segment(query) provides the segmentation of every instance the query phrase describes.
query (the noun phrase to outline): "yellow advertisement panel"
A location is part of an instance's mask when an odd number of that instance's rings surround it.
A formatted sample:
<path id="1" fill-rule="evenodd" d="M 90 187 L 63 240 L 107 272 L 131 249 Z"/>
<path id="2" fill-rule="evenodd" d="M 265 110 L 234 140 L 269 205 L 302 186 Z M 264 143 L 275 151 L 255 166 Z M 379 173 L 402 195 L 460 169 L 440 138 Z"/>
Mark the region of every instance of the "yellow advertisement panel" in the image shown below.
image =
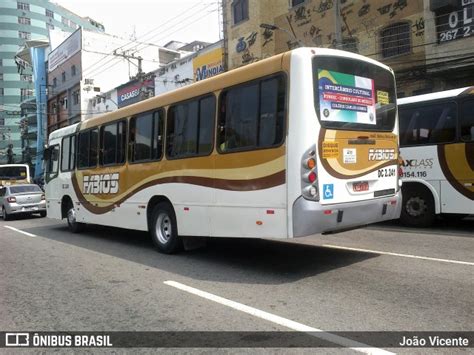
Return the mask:
<path id="1" fill-rule="evenodd" d="M 216 49 L 198 56 L 193 59 L 193 67 L 194 77 L 195 81 L 199 81 L 216 75 L 223 72 L 223 63 L 222 59 L 223 55 L 222 48 L 218 48 Z"/>

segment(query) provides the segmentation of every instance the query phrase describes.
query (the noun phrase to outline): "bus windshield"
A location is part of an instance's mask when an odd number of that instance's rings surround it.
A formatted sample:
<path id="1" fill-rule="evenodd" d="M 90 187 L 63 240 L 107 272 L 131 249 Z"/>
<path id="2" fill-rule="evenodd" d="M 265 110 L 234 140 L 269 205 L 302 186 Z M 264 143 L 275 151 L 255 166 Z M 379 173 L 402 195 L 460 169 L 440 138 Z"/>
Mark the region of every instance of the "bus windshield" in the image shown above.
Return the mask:
<path id="1" fill-rule="evenodd" d="M 391 72 L 377 65 L 356 60 L 352 58 L 345 58 L 334 56 L 318 56 L 313 58 L 314 98 L 316 111 L 322 126 L 325 128 L 355 130 L 382 131 L 393 131 L 396 113 L 396 98 L 394 77 Z"/>
<path id="2" fill-rule="evenodd" d="M 24 166 L 4 166 L 0 167 L 0 179 L 5 180 L 12 180 L 27 179 L 27 168 Z"/>

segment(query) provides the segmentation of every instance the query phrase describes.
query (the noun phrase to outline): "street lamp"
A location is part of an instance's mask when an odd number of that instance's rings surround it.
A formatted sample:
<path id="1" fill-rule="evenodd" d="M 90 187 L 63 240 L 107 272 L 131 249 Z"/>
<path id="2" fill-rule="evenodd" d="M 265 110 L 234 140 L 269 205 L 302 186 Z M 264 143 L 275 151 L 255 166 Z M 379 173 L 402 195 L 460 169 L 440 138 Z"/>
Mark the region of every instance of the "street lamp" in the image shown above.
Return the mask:
<path id="1" fill-rule="evenodd" d="M 294 34 L 283 28 L 271 24 L 261 23 L 260 26 L 261 28 L 273 31 L 278 30 L 280 30 L 288 34 L 289 37 L 294 40 L 298 43 L 300 47 L 304 47 L 305 45 L 304 43 L 297 38 Z"/>

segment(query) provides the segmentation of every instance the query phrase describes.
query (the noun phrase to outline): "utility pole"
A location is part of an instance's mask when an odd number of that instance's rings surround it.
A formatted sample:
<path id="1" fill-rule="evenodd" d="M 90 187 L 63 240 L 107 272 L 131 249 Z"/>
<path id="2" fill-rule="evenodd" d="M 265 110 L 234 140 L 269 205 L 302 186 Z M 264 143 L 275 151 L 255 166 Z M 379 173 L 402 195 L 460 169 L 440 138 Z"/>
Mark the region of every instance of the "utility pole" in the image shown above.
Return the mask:
<path id="1" fill-rule="evenodd" d="M 341 46 L 342 44 L 341 22 L 341 15 L 340 0 L 335 0 L 334 13 L 335 19 L 334 17 L 335 31 L 335 42 L 336 40 L 335 47 L 337 48 Z"/>
<path id="2" fill-rule="evenodd" d="M 117 53 L 116 49 L 115 51 L 114 49 L 113 55 L 125 58 L 128 62 L 136 66 L 138 69 L 137 75 L 134 77 L 130 77 L 130 80 L 137 79 L 141 80 L 143 77 L 143 71 L 142 66 L 143 58 L 140 56 L 137 57 L 133 54 L 135 53 L 129 54 L 125 51 L 121 53 Z M 136 64 L 131 61 L 132 59 L 138 61 L 138 64 Z"/>

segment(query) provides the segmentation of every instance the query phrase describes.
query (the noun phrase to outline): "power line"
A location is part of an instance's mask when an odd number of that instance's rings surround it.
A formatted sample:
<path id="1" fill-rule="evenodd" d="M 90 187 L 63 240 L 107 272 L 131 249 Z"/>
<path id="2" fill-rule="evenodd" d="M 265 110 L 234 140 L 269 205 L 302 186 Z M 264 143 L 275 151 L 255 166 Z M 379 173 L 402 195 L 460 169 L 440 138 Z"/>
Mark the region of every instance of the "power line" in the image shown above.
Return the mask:
<path id="1" fill-rule="evenodd" d="M 202 2 L 199 2 L 199 3 L 186 9 L 182 13 L 178 15 L 173 17 L 162 24 L 147 32 L 139 37 L 141 39 L 145 41 L 145 38 L 152 33 L 161 29 L 166 25 L 171 22 L 177 19 L 178 19 L 187 13 L 193 10 L 197 7 L 202 5 Z M 137 42 L 135 39 L 116 48 L 111 52 L 110 51 L 109 56 L 112 56 L 114 51 L 116 51 L 122 49 L 130 45 L 136 44 Z M 103 57 L 105 58 L 102 58 L 88 67 L 83 70 L 83 74 L 84 73 L 90 70 L 99 63 L 107 58 L 107 56 Z M 150 43 L 149 43 L 148 45 L 154 45 Z"/>

